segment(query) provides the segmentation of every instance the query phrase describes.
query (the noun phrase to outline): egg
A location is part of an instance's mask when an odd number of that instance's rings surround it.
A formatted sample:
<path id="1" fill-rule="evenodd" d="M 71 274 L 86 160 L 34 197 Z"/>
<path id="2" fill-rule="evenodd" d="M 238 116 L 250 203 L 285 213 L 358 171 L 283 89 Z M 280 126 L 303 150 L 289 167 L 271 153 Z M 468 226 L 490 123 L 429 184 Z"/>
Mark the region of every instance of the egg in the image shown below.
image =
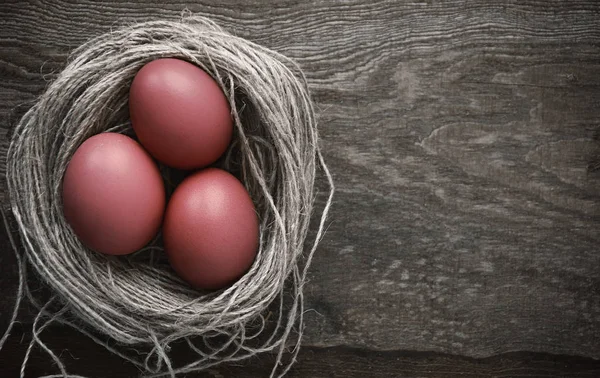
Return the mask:
<path id="1" fill-rule="evenodd" d="M 243 185 L 232 175 L 226 171 L 214 168 L 209 168 L 197 172 L 187 177 L 175 190 L 168 203 L 163 224 L 163 237 L 165 249 L 172 267 L 184 280 L 194 287 L 201 289 L 217 289 L 225 287 L 240 278 L 251 266 L 256 256 L 259 242 L 259 222 L 252 200 Z"/>
<path id="2" fill-rule="evenodd" d="M 219 86 L 209 74 L 193 64 L 179 59 L 166 58 L 155 60 L 143 66 L 135 76 L 131 85 L 129 95 L 129 108 L 132 125 L 141 144 L 158 160 L 169 166 L 180 169 L 192 169 L 204 167 L 216 161 L 226 150 L 231 140 L 233 130 L 229 104 L 227 99 Z"/>
<path id="3" fill-rule="evenodd" d="M 133 139 L 117 133 L 102 133 L 87 139 L 75 152 L 68 165 L 63 179 L 62 196 L 64 216 L 76 235 L 85 246 L 100 253 L 112 255 L 122 255 L 132 253 L 141 248 L 154 238 L 160 227 L 165 208 L 165 191 L 163 181 L 156 164 L 147 152 Z"/>

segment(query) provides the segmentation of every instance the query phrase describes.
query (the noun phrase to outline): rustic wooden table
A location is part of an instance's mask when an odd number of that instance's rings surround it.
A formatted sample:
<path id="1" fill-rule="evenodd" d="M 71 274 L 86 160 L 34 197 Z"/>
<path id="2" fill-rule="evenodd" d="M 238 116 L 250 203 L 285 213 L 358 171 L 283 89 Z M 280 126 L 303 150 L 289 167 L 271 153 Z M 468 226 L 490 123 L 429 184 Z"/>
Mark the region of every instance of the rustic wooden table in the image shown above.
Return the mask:
<path id="1" fill-rule="evenodd" d="M 52 76 L 64 66 L 68 52 L 85 40 L 123 23 L 161 17 L 178 18 L 184 8 L 206 14 L 232 32 L 295 58 L 305 71 L 318 106 L 323 149 L 338 188 L 328 230 L 315 259 L 307 288 L 307 324 L 305 344 L 290 377 L 600 377 L 600 172 L 592 169 L 600 146 L 600 3 L 594 0 L 450 1 L 274 1 L 209 0 L 190 2 L 175 0 L 126 1 L 4 0 L 0 4 L 0 125 L 7 130 L 30 105 Z M 44 332 L 45 341 L 60 352 L 71 372 L 96 377 L 132 377 L 138 371 L 70 329 L 55 327 Z M 0 377 L 17 377 L 28 340 L 32 314 L 23 306 L 19 324 L 0 355 Z M 14 258 L 4 232 L 0 239 L 0 329 L 5 329 L 17 286 Z M 268 356 L 254 359 L 249 366 L 224 366 L 206 372 L 205 377 L 265 376 L 273 360 Z M 26 377 L 58 372 L 46 355 L 35 350 Z"/>

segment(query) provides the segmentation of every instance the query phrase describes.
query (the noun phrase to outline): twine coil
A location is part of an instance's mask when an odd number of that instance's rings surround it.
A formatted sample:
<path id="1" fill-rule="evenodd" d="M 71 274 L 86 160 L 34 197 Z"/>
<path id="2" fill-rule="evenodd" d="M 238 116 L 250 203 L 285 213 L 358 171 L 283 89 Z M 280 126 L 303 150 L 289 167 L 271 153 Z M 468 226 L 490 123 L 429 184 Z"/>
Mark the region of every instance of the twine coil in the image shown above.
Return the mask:
<path id="1" fill-rule="evenodd" d="M 261 352 L 277 351 L 277 362 L 270 376 L 282 376 L 287 372 L 297 353 L 302 333 L 303 298 L 302 291 L 307 269 L 322 233 L 333 190 L 331 178 L 319 150 L 315 115 L 304 76 L 292 61 L 273 51 L 227 33 L 207 18 L 188 16 L 179 21 L 152 21 L 122 28 L 93 39 L 75 50 L 67 65 L 16 126 L 8 149 L 6 174 L 11 210 L 21 238 L 24 264 L 31 265 L 55 295 L 47 304 L 41 304 L 32 342 L 43 347 L 56 362 L 63 376 L 69 376 L 60 360 L 37 336 L 51 320 L 69 324 L 138 366 L 146 376 L 171 376 L 200 370 L 224 362 L 244 359 Z M 105 131 L 130 132 L 128 120 L 128 90 L 133 77 L 143 65 L 153 60 L 166 57 L 183 59 L 199 66 L 218 82 L 230 103 L 234 125 L 234 140 L 222 162 L 223 168 L 236 172 L 253 198 L 261 224 L 260 250 L 252 267 L 241 279 L 223 291 L 212 293 L 200 293 L 182 282 L 170 268 L 158 242 L 131 256 L 121 257 L 104 256 L 86 249 L 75 236 L 64 219 L 61 206 L 62 179 L 69 160 L 79 145 L 89 137 Z M 314 243 L 304 248 L 316 194 L 314 187 L 317 171 L 322 172 L 329 182 L 327 201 L 322 211 Z M 171 347 L 183 343 L 194 353 L 194 359 L 177 365 L 170 354 Z M 283 364 L 281 360 L 286 349 L 292 352 L 291 362 Z M 126 352 L 135 347 L 136 353 Z"/>

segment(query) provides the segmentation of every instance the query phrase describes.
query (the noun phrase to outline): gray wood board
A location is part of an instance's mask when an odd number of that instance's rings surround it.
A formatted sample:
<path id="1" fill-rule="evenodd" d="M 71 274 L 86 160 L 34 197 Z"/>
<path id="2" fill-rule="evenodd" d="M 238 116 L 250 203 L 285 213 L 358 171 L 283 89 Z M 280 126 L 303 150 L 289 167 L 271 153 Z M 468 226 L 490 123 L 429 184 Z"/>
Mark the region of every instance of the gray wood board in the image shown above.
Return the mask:
<path id="1" fill-rule="evenodd" d="M 222 1 L 188 3 L 177 1 L 37 1 L 4 1 L 0 5 L 0 114 L 5 128 L 15 121 L 15 108 L 26 109 L 64 64 L 69 51 L 87 39 L 124 23 L 162 17 L 176 19 L 184 8 L 210 16 L 230 31 L 295 58 L 305 71 L 319 111 L 322 145 L 337 186 L 334 207 L 307 286 L 306 346 L 345 345 L 375 349 L 401 349 L 449 353 L 480 357 L 516 350 L 569 354 L 600 358 L 600 174 L 587 168 L 600 149 L 596 139 L 600 131 L 600 3 L 593 1 L 365 1 L 315 1 L 300 4 L 294 1 Z M 2 318 L 7 318 L 16 284 L 13 273 L 0 277 L 5 298 L 1 299 Z M 2 261 L 10 261 L 8 250 L 2 250 Z"/>
<path id="2" fill-rule="evenodd" d="M 376 351 L 339 346 L 322 348 L 318 347 L 304 346 L 301 350 L 296 363 L 285 378 L 456 378 L 548 378 L 552 377 L 571 378 L 597 378 L 600 374 L 600 365 L 597 360 L 580 357 L 551 355 L 528 352 L 514 352 L 486 358 L 478 359 L 428 352 L 396 351 Z M 57 331 L 43 336 L 45 340 L 52 339 L 48 345 L 54 350 L 64 350 L 60 357 L 72 374 L 82 374 L 87 377 L 131 378 L 139 375 L 138 369 L 100 347 L 89 342 L 83 342 L 74 330 L 65 330 L 61 335 Z M 262 355 L 243 363 L 239 362 L 215 367 L 188 377 L 217 378 L 241 377 L 248 378 L 263 378 L 268 376 L 274 363 L 274 355 Z M 24 353 L 28 343 L 9 342 L 13 359 L 3 359 L 4 352 L 0 352 L 0 371 L 3 377 L 18 377 L 21 357 Z M 42 351 L 34 349 L 27 371 L 26 377 L 38 377 L 51 373 L 56 373 L 57 369 Z"/>

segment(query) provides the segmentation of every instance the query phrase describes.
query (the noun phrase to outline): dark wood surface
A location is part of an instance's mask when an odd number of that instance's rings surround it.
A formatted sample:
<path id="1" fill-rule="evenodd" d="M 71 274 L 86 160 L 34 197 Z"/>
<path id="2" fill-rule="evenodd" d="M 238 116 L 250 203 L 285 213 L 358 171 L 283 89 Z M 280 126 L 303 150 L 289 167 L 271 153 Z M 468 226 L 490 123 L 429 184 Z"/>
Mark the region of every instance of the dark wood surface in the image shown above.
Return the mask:
<path id="1" fill-rule="evenodd" d="M 69 51 L 85 40 L 120 24 L 160 17 L 177 18 L 185 8 L 208 15 L 230 31 L 295 58 L 306 72 L 320 115 L 324 153 L 338 188 L 327 233 L 316 256 L 307 288 L 307 326 L 304 347 L 291 377 L 553 377 L 600 377 L 600 172 L 591 169 L 600 151 L 600 4 L 595 0 L 450 1 L 195 1 L 0 1 L 0 115 L 3 129 L 9 128 L 63 66 Z M 70 330 L 55 327 L 44 336 L 60 350 L 73 372 L 93 376 L 130 377 L 137 371 Z M 0 326 L 4 329 L 14 298 L 17 271 L 5 234 L 0 243 Z M 17 377 L 31 319 L 24 309 L 15 333 L 0 355 L 0 377 Z M 207 373 L 207 377 L 265 376 L 271 357 L 262 356 L 243 369 L 231 365 Z M 55 371 L 41 352 L 32 359 L 28 377 Z"/>

